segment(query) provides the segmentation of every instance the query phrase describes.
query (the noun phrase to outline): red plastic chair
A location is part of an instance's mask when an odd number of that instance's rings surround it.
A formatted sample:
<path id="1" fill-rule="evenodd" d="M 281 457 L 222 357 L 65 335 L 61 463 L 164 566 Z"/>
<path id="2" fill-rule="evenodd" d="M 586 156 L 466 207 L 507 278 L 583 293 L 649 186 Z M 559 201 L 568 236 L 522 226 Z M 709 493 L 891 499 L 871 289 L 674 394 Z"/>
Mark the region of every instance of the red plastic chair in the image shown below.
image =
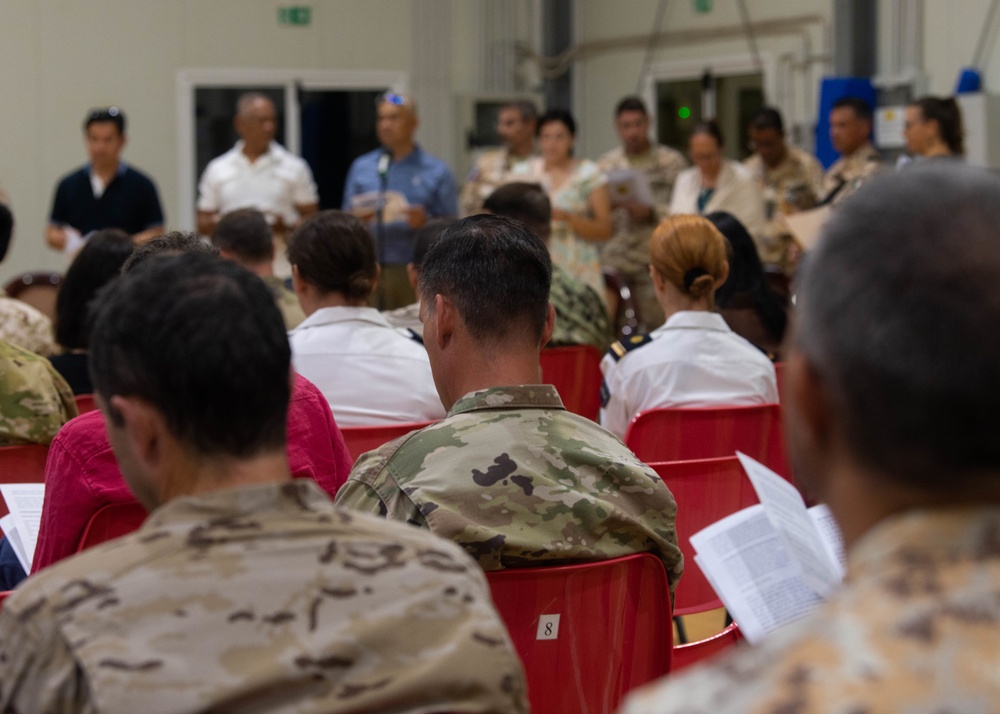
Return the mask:
<path id="1" fill-rule="evenodd" d="M 80 415 L 97 409 L 93 394 L 79 394 L 74 396 L 75 401 Z"/>
<path id="2" fill-rule="evenodd" d="M 645 463 L 728 457 L 740 451 L 768 466 L 780 475 L 792 481 L 786 453 L 780 409 L 777 404 L 696 408 L 662 408 L 643 411 L 633 418 L 625 434 L 625 444 Z"/>
<path id="3" fill-rule="evenodd" d="M 728 650 L 740 641 L 744 639 L 736 623 L 731 623 L 728 627 L 713 635 L 700 641 L 674 646 L 672 654 L 671 675 L 693 664 L 709 660 Z"/>
<path id="4" fill-rule="evenodd" d="M 86 549 L 132 532 L 138 529 L 145 520 L 148 514 L 145 508 L 136 502 L 105 505 L 96 511 L 91 517 L 81 537 L 77 552 L 81 552 Z"/>
<path id="5" fill-rule="evenodd" d="M 600 370 L 601 353 L 591 345 L 546 348 L 541 351 L 540 358 L 543 382 L 555 386 L 567 410 L 596 421 L 600 407 L 600 390 L 603 377 Z"/>
<path id="6" fill-rule="evenodd" d="M 36 444 L 0 447 L 0 483 L 44 483 L 44 469 L 48 451 L 48 447 Z M 0 497 L 0 518 L 10 512 Z"/>
<path id="7" fill-rule="evenodd" d="M 758 502 L 756 494 L 737 457 L 723 458 L 650 464 L 672 493 L 678 505 L 676 524 L 679 546 L 684 556 L 684 571 L 675 592 L 674 617 L 687 615 L 723 607 L 722 603 L 694 560 L 695 553 L 690 543 L 690 537 L 702 529 L 733 513 Z"/>
<path id="8" fill-rule="evenodd" d="M 435 422 L 418 422 L 371 426 L 340 427 L 351 458 L 355 460 L 363 454 L 373 450 L 394 439 L 407 434 L 412 431 L 423 428 Z"/>
<path id="9" fill-rule="evenodd" d="M 662 562 L 652 554 L 644 553 L 600 562 L 538 568 L 514 569 L 486 573 L 496 607 L 506 624 L 526 672 L 529 698 L 533 711 L 545 714 L 560 712 L 614 713 L 626 692 L 669 672 L 672 638 L 668 582 Z"/>

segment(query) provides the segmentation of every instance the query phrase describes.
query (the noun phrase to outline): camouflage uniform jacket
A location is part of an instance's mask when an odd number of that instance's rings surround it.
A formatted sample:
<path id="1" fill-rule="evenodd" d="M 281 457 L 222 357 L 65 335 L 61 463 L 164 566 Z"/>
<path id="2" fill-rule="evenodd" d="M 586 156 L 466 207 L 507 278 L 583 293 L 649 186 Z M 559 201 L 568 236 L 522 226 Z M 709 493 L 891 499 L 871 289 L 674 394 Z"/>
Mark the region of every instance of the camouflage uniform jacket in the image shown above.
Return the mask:
<path id="1" fill-rule="evenodd" d="M 0 289 L 0 339 L 10 342 L 39 355 L 50 356 L 56 353 L 52 324 L 48 316 L 26 303 L 8 296 Z"/>
<path id="2" fill-rule="evenodd" d="M 676 502 L 662 481 L 615 437 L 591 421 L 566 411 L 554 388 L 550 384 L 493 388 L 470 393 L 457 401 L 444 420 L 389 443 L 361 457 L 337 497 L 338 504 L 420 526 L 459 543 L 487 571 L 552 562 L 608 559 L 637 552 L 652 551 L 663 560 L 673 589 L 683 568 L 675 530 Z"/>
<path id="3" fill-rule="evenodd" d="M 744 161 L 744 165 L 754 174 L 764 198 L 765 216 L 767 223 L 759 242 L 762 262 L 781 265 L 784 261 L 791 237 L 780 217 L 789 213 L 814 208 L 824 195 L 822 166 L 814 156 L 794 146 L 787 146 L 785 157 L 779 165 L 772 168 L 765 165 L 759 154 L 755 153 Z"/>
<path id="4" fill-rule="evenodd" d="M 0 446 L 35 443 L 48 445 L 65 422 L 77 415 L 78 411 L 71 389 L 47 359 L 8 342 L 0 340 Z"/>
<path id="5" fill-rule="evenodd" d="M 835 206 L 842 202 L 861 186 L 864 182 L 868 181 L 884 168 L 880 154 L 870 143 L 866 144 L 849 156 L 841 157 L 827 170 L 824 179 L 822 199 Z M 836 191 L 831 200 L 828 198 Z"/>
<path id="6" fill-rule="evenodd" d="M 621 714 L 811 712 L 995 712 L 1000 698 L 1000 528 L 1000 508 L 913 511 L 882 522 L 862 538 L 849 553 L 846 585 L 816 612 L 776 632 L 757 647 L 739 650 L 712 666 L 670 678 L 640 691 L 630 699 Z"/>
<path id="7" fill-rule="evenodd" d="M 687 161 L 677 150 L 653 143 L 647 153 L 633 156 L 627 154 L 621 146 L 610 151 L 597 160 L 599 168 L 606 173 L 613 170 L 630 169 L 642 171 L 649 177 L 654 202 L 652 219 L 646 224 L 634 224 L 627 210 L 623 207 L 614 208 L 612 214 L 614 230 L 612 238 L 602 246 L 601 256 L 602 264 L 615 268 L 630 278 L 640 273 L 648 276 L 649 252 L 649 240 L 656 225 L 669 214 L 669 209 L 674 183 L 678 175 L 689 166 Z M 611 196 L 613 204 L 616 197 Z"/>
<path id="8" fill-rule="evenodd" d="M 5 604 L 0 619 L 0 710 L 26 712 L 87 711 L 144 713 L 221 711 L 288 712 L 526 712 L 523 673 L 502 624 L 493 608 L 482 573 L 458 548 L 429 534 L 337 509 L 313 482 L 299 480 L 178 498 L 155 510 L 140 530 L 34 574 Z"/>
<path id="9" fill-rule="evenodd" d="M 553 265 L 550 295 L 550 300 L 556 311 L 556 320 L 549 346 L 592 345 L 601 352 L 605 351 L 612 341 L 612 335 L 607 309 L 603 301 L 590 285 L 576 278 L 559 265 Z"/>
<path id="10" fill-rule="evenodd" d="M 295 294 L 286 287 L 284 281 L 280 278 L 274 275 L 262 278 L 270 289 L 283 318 L 286 330 L 292 330 L 305 320 L 305 315 Z"/>
<path id="11" fill-rule="evenodd" d="M 529 160 L 531 156 L 520 159 L 511 156 L 506 148 L 484 151 L 476 160 L 467 177 L 460 196 L 460 210 L 463 217 L 481 213 L 484 201 L 497 187 L 518 179 L 510 176 L 510 172 L 517 166 Z"/>

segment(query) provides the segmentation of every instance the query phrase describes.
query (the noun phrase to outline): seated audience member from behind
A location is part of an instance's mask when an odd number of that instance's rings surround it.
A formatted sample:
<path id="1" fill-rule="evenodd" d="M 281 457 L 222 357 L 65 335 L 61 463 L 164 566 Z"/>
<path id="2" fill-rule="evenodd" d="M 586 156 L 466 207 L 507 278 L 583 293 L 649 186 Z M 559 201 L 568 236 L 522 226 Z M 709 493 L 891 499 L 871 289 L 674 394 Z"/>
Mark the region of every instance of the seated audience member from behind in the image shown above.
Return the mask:
<path id="1" fill-rule="evenodd" d="M 588 284 L 561 266 L 553 264 L 549 299 L 556 311 L 555 325 L 548 347 L 589 344 L 601 351 L 605 350 L 612 340 L 611 328 L 606 308 L 600 295 Z M 551 203 L 546 193 L 539 184 L 521 183 L 510 183 L 495 190 L 484 202 L 485 213 L 503 216 L 519 221 L 536 233 L 547 245 L 551 232 Z"/>
<path id="2" fill-rule="evenodd" d="M 457 542 L 487 570 L 572 561 L 607 559 L 648 550 L 662 558 L 673 590 L 683 568 L 675 530 L 676 504 L 663 482 L 615 438 L 592 421 L 566 411 L 554 387 L 540 384 L 539 352 L 553 331 L 554 311 L 548 299 L 552 263 L 544 243 L 522 223 L 498 216 L 480 215 L 464 219 L 445 231 L 423 261 L 420 284 L 424 336 L 437 388 L 449 413 L 445 420 L 398 439 L 360 458 L 337 499 L 342 505 L 425 528 Z"/>
<path id="3" fill-rule="evenodd" d="M 714 296 L 729 274 L 725 237 L 705 218 L 688 214 L 666 218 L 654 232 L 650 245 L 650 271 L 657 297 L 667 319 L 665 323 L 648 335 L 637 336 L 613 345 L 600 365 L 603 373 L 601 424 L 622 438 L 631 421 L 639 412 L 660 407 L 698 407 L 774 403 L 778 401 L 775 370 L 766 355 L 732 330 L 714 309 Z"/>
<path id="4" fill-rule="evenodd" d="M 373 239 L 362 221 L 349 213 L 330 210 L 309 218 L 290 236 L 287 259 L 292 266 L 294 287 L 307 319 L 290 333 L 295 370 L 320 387 L 341 426 L 368 426 L 382 424 L 431 421 L 443 418 L 445 411 L 435 390 L 426 351 L 413 335 L 392 327 L 378 310 L 368 306 L 369 297 L 376 288 L 379 272 Z"/>
<path id="5" fill-rule="evenodd" d="M 0 287 L 0 340 L 9 342 L 31 352 L 42 355 L 52 355 L 56 350 L 53 338 L 51 321 L 46 315 L 24 302 L 9 296 Z M 6 255 L 13 237 L 15 223 L 13 214 L 5 203 L 6 195 L 0 185 L 0 263 Z"/>
<path id="6" fill-rule="evenodd" d="M 290 352 L 282 318 L 267 287 L 247 270 L 214 256 L 184 255 L 151 259 L 103 293 L 95 321 L 91 365 L 97 398 L 129 489 L 153 512 L 139 531 L 92 549 L 30 579 L 5 602 L 0 618 L 0 707 L 5 711 L 202 711 L 228 709 L 266 711 L 526 712 L 522 671 L 476 564 L 455 546 L 432 535 L 339 509 L 311 480 L 292 480 L 284 446 L 290 387 Z"/>
<path id="7" fill-rule="evenodd" d="M 406 306 L 392 310 L 383 311 L 382 315 L 394 327 L 411 330 L 418 336 L 422 336 L 423 326 L 419 318 L 420 294 L 418 288 L 420 266 L 424 257 L 439 235 L 443 230 L 454 223 L 456 219 L 444 218 L 433 218 L 415 231 L 413 254 L 413 261 L 407 264 L 406 268 L 410 284 L 417 296 L 416 302 Z"/>
<path id="8" fill-rule="evenodd" d="M 273 264 L 275 253 L 273 233 L 263 213 L 255 209 L 247 208 L 233 211 L 219 218 L 212 232 L 211 240 L 222 257 L 233 261 L 262 278 L 274 295 L 287 329 L 292 329 L 306 319 L 297 298 L 274 273 Z"/>
<path id="9" fill-rule="evenodd" d="M 0 446 L 35 444 L 48 445 L 64 423 L 77 415 L 77 408 L 70 388 L 46 358 L 42 357 L 4 340 L 0 340 Z"/>
<path id="10" fill-rule="evenodd" d="M 74 258 L 60 286 L 56 301 L 55 337 L 63 353 L 49 358 L 53 365 L 65 379 L 75 394 L 91 394 L 93 390 L 89 373 L 90 306 L 98 292 L 103 286 L 117 278 L 124 263 L 134 251 L 133 239 L 126 233 L 118 229 L 102 229 L 93 235 Z"/>
<path id="11" fill-rule="evenodd" d="M 828 503 L 843 532 L 848 560 L 845 585 L 813 613 L 775 633 L 757 647 L 739 652 L 715 665 L 642 690 L 624 710 L 628 714 L 726 712 L 993 711 L 1000 696 L 1000 548 L 1000 449 L 995 416 L 1000 395 L 1000 295 L 995 288 L 1000 278 L 1000 180 L 984 171 L 938 162 L 878 179 L 844 203 L 825 228 L 800 277 L 795 318 L 785 368 L 787 434 L 796 476 L 809 492 Z"/>
<path id="12" fill-rule="evenodd" d="M 729 274 L 722 286 L 717 289 L 715 297 L 716 308 L 732 330 L 752 343 L 776 362 L 781 361 L 781 349 L 788 320 L 788 301 L 772 289 L 768 283 L 755 243 L 738 219 L 726 212 L 716 212 L 705 216 L 729 242 Z"/>
<path id="13" fill-rule="evenodd" d="M 90 518 L 104 505 L 135 503 L 135 499 L 125 483 L 109 441 L 104 419 L 100 411 L 92 411 L 74 419 L 61 429 L 51 444 L 45 470 L 46 489 L 37 543 L 32 564 L 33 573 L 75 553 Z M 322 392 L 298 374 L 293 384 L 288 413 L 286 453 L 292 477 L 314 479 L 331 497 L 346 479 L 352 461 Z M 125 275 L 144 263 L 164 256 L 193 253 L 214 254 L 216 250 L 191 233 L 172 232 L 152 240 L 136 249 L 121 268 Z M 242 398 L 238 394 L 233 400 L 240 404 Z"/>

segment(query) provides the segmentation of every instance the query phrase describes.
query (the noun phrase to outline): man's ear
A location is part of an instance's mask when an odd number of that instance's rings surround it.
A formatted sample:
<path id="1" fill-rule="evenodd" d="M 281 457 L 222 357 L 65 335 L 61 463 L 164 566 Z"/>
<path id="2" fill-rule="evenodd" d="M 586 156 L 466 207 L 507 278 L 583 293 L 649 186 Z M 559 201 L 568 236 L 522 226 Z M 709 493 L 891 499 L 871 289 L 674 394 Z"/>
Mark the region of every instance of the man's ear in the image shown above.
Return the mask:
<path id="1" fill-rule="evenodd" d="M 556 311 L 552 303 L 549 301 L 545 323 L 543 327 L 542 338 L 539 346 L 540 349 L 545 347 L 551 339 L 554 330 L 554 326 L 556 318 Z"/>
<path id="2" fill-rule="evenodd" d="M 432 318 L 435 322 L 435 339 L 439 350 L 443 350 L 453 339 L 458 316 L 454 304 L 447 298 L 438 293 L 434 299 L 435 308 Z"/>
<path id="3" fill-rule="evenodd" d="M 297 265 L 293 263 L 292 267 L 292 281 L 293 291 L 297 296 L 304 294 L 306 288 L 305 283 L 302 279 Z"/>
<path id="4" fill-rule="evenodd" d="M 808 357 L 798 350 L 788 349 L 783 364 L 781 389 L 784 405 L 785 430 L 790 453 L 797 477 L 805 491 L 814 497 L 823 498 L 828 486 L 825 482 L 826 464 L 830 463 L 836 446 L 835 421 L 827 385 Z"/>
<path id="5" fill-rule="evenodd" d="M 161 464 L 164 456 L 163 445 L 167 427 L 162 414 L 145 401 L 138 398 L 115 395 L 110 398 L 110 405 L 117 413 L 123 422 L 121 432 L 131 457 L 147 470 L 157 470 Z"/>

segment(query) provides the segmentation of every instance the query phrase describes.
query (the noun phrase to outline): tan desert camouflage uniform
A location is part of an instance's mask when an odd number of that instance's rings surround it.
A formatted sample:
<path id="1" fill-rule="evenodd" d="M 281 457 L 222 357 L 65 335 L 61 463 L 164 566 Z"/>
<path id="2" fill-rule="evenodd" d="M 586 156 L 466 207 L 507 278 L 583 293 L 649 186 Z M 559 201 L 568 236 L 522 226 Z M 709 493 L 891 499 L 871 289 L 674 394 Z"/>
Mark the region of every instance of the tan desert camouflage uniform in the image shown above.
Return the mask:
<path id="1" fill-rule="evenodd" d="M 139 531 L 86 552 L 31 577 L 4 605 L 0 620 L 0 710 L 24 712 L 89 711 L 142 713 L 212 711 L 305 712 L 527 712 L 523 672 L 491 601 L 482 572 L 458 548 L 428 534 L 336 508 L 311 480 L 294 481 L 179 498 L 156 510 Z"/>
<path id="2" fill-rule="evenodd" d="M 758 647 L 744 650 L 685 676 L 681 674 L 639 691 L 628 702 L 620 714 L 761 714 L 766 713 L 996 712 L 1000 695 L 1000 508 L 911 512 L 879 524 L 851 550 L 846 586 L 815 613 L 775 633 Z"/>
<path id="3" fill-rule="evenodd" d="M 759 154 L 755 153 L 744 161 L 744 165 L 753 173 L 764 198 L 766 226 L 759 239 L 758 246 L 762 262 L 787 267 L 787 254 L 792 238 L 780 216 L 816 207 L 824 194 L 822 166 L 814 156 L 796 147 L 788 145 L 784 160 L 778 166 L 771 168 L 765 165 Z"/>
<path id="4" fill-rule="evenodd" d="M 607 309 L 602 299 L 591 286 L 573 276 L 561 266 L 553 265 L 550 295 L 550 299 L 556 311 L 556 320 L 549 346 L 592 345 L 603 353 L 613 340 Z"/>
<path id="5" fill-rule="evenodd" d="M 510 155 L 506 148 L 485 151 L 477 158 L 467 177 L 460 196 L 460 209 L 462 217 L 481 213 L 484 201 L 495 189 L 518 178 L 510 176 L 511 171 L 517 166 L 530 160 L 531 157 L 516 159 Z"/>
<path id="6" fill-rule="evenodd" d="M 829 168 L 824 176 L 823 191 L 822 199 L 826 199 L 836 190 L 836 194 L 830 202 L 831 206 L 836 206 L 856 191 L 859 187 L 879 173 L 884 167 L 880 154 L 869 142 L 849 157 L 842 157 Z"/>
<path id="7" fill-rule="evenodd" d="M 647 154 L 628 156 L 622 147 L 615 148 L 598 159 L 598 167 L 605 172 L 630 169 L 644 171 L 649 178 L 654 201 L 654 214 L 650 223 L 636 224 L 623 206 L 612 210 L 613 237 L 601 247 L 601 264 L 621 272 L 635 292 L 643 322 L 651 330 L 664 322 L 662 310 L 656 300 L 648 270 L 649 262 L 649 240 L 656 225 L 668 216 L 672 191 L 677 175 L 688 167 L 688 162 L 680 152 L 665 146 L 653 144 Z"/>
<path id="8" fill-rule="evenodd" d="M 673 591 L 683 566 L 675 529 L 676 503 L 663 482 L 615 437 L 592 421 L 565 411 L 555 389 L 548 384 L 494 388 L 471 393 L 456 401 L 445 420 L 403 437 L 361 457 L 337 497 L 337 504 L 422 527 L 458 543 L 487 571 L 536 565 L 540 562 L 602 560 L 648 550 L 663 559 Z"/>
<path id="9" fill-rule="evenodd" d="M 52 322 L 46 315 L 26 303 L 8 296 L 0 289 L 0 339 L 8 341 L 36 354 L 50 356 L 56 352 Z"/>
<path id="10" fill-rule="evenodd" d="M 8 342 L 0 340 L 0 446 L 37 443 L 48 445 L 64 423 L 79 414 L 71 389 L 47 359 Z"/>

